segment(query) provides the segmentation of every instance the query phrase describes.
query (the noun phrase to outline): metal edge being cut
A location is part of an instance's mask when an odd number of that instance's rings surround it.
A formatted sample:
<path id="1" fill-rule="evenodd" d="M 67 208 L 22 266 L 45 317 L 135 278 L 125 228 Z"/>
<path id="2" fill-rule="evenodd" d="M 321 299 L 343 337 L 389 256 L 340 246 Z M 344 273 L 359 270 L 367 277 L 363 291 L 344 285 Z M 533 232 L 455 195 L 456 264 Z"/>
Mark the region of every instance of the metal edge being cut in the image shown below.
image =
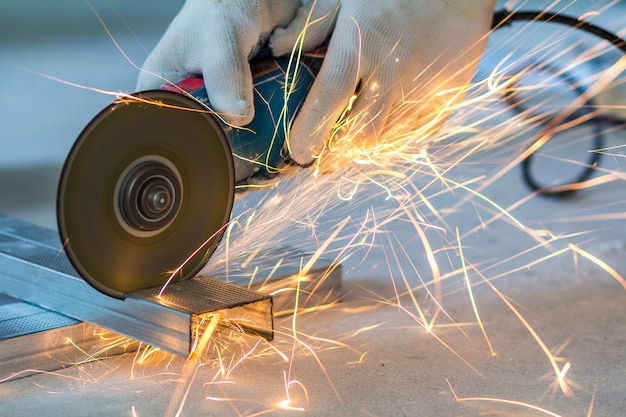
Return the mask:
<path id="1" fill-rule="evenodd" d="M 197 328 L 204 314 L 222 310 L 229 319 L 240 322 L 243 329 L 269 339 L 273 337 L 272 297 L 212 278 L 204 276 L 173 283 L 159 300 L 154 291 L 146 290 L 128 293 L 124 300 L 114 298 L 98 292 L 78 276 L 59 246 L 57 234 L 53 231 L 4 216 L 0 216 L 0 293 L 63 315 L 104 328 L 181 356 L 188 356 L 193 346 L 195 337 L 201 329 Z"/>

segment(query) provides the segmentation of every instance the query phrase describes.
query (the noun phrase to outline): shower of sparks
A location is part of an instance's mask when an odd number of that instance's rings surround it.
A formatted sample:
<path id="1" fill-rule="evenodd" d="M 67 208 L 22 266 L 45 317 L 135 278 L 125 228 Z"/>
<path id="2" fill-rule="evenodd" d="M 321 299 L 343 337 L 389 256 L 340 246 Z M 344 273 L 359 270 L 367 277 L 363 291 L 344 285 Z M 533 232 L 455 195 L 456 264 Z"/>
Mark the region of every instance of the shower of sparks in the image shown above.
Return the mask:
<path id="1" fill-rule="evenodd" d="M 494 282 L 568 254 L 585 258 L 623 285 L 623 279 L 617 271 L 599 258 L 584 251 L 578 243 L 590 233 L 563 233 L 543 228 L 540 219 L 517 218 L 516 211 L 538 198 L 536 194 L 524 193 L 518 201 L 503 204 L 489 194 L 489 187 L 513 171 L 532 152 L 571 167 L 586 167 L 579 156 L 570 156 L 564 144 L 557 146 L 564 154 L 542 153 L 547 146 L 558 142 L 561 135 L 570 131 L 583 131 L 577 142 L 587 142 L 587 134 L 580 127 L 612 105 L 603 103 L 578 116 L 577 109 L 606 88 L 623 83 L 624 61 L 613 56 L 611 48 L 596 39 L 591 42 L 571 36 L 572 31 L 555 29 L 544 23 L 521 24 L 520 32 L 503 40 L 498 52 L 503 56 L 491 71 L 464 88 L 432 96 L 432 100 L 445 97 L 426 123 L 412 123 L 413 104 L 409 99 L 392 114 L 397 124 L 375 143 L 351 143 L 363 115 L 346 112 L 338 123 L 332 139 L 317 160 L 313 179 L 310 172 L 285 169 L 275 187 L 241 200 L 241 209 L 250 210 L 249 223 L 243 218 L 230 228 L 225 246 L 230 257 L 270 244 L 312 245 L 328 256 L 339 252 L 354 262 L 372 252 L 383 251 L 394 288 L 395 300 L 372 297 L 373 306 L 397 306 L 400 312 L 411 317 L 463 363 L 473 368 L 470 362 L 434 330 L 451 326 L 467 336 L 463 329 L 478 325 L 492 355 L 496 353 L 488 336 L 491 317 L 483 320 L 475 293 L 486 286 L 498 295 L 506 307 L 524 326 L 549 363 L 553 381 L 564 396 L 572 397 L 577 386 L 567 376 L 576 365 L 552 351 L 515 304 L 495 286 Z M 498 227 L 506 224 L 515 239 L 528 239 L 529 246 L 505 259 L 471 250 L 471 256 L 465 253 L 465 240 L 471 240 L 474 234 Z M 279 402 L 278 408 L 301 409 L 307 402 L 294 404 L 289 397 L 289 386 L 307 383 L 292 375 L 293 364 L 299 360 L 295 346 L 311 353 L 300 338 L 296 318 L 305 312 L 295 303 L 292 316 L 291 353 L 281 355 L 289 364 L 283 378 L 287 397 Z M 582 74 L 579 82 L 587 86 L 584 96 L 570 94 L 569 102 L 554 100 L 553 94 L 572 87 L 561 80 L 576 68 L 606 56 L 614 58 L 615 63 L 604 70 Z M 464 282 L 476 319 L 476 323 L 456 323 L 445 298 L 457 292 L 459 282 Z M 623 172 L 600 169 L 598 176 L 578 184 L 561 186 L 582 191 L 623 181 Z M 473 211 L 479 218 L 479 224 L 467 231 L 454 224 Z M 539 44 L 523 49 L 518 41 L 523 36 L 545 36 L 545 30 L 555 35 L 544 37 Z M 515 94 L 523 108 L 515 115 L 503 102 L 506 94 Z M 621 147 L 607 147 L 594 151 L 620 156 Z M 601 215 L 608 221 L 623 219 L 623 211 Z M 342 234 L 331 236 L 336 224 L 341 224 Z M 508 402 L 541 411 L 545 409 L 527 404 Z M 451 113 L 451 117 L 444 126 L 440 120 Z M 340 304 L 330 306 L 341 315 Z M 493 167 L 489 175 L 481 164 Z M 404 289 L 398 288 L 395 279 L 401 280 Z M 607 126 L 605 131 L 610 132 L 620 128 Z M 421 250 L 414 251 L 415 242 L 419 242 Z M 405 225 L 403 232 L 398 231 L 398 224 Z M 377 323 L 367 329 L 376 329 L 382 323 Z"/>
<path id="2" fill-rule="evenodd" d="M 418 124 L 412 117 L 416 104 L 409 93 L 392 115 L 395 125 L 374 143 L 352 142 L 364 115 L 346 112 L 313 170 L 285 168 L 277 179 L 248 187 L 268 188 L 260 193 L 250 193 L 236 203 L 233 220 L 224 227 L 224 240 L 205 271 L 209 274 L 215 260 L 223 261 L 229 274 L 229 259 L 237 259 L 268 246 L 291 246 L 316 250 L 300 265 L 289 286 L 273 291 L 276 297 L 291 295 L 289 307 L 276 312 L 277 338 L 272 343 L 242 335 L 235 321 L 213 316 L 183 368 L 165 415 L 180 416 L 192 384 L 204 384 L 217 395 L 207 395 L 205 400 L 228 403 L 240 415 L 240 404 L 254 404 L 257 416 L 277 410 L 305 411 L 312 405 L 314 388 L 296 370 L 299 361 L 313 360 L 340 403 L 341 393 L 324 363 L 323 353 L 341 349 L 354 356 L 347 364 L 354 367 L 368 360 L 368 352 L 349 343 L 362 333 L 379 331 L 390 323 L 375 322 L 341 335 L 309 334 L 299 326 L 299 320 L 308 315 L 343 318 L 392 307 L 416 323 L 416 330 L 425 332 L 465 366 L 483 375 L 442 330 L 455 329 L 469 340 L 472 328 L 479 328 L 492 357 L 497 356 L 488 334 L 493 318 L 480 314 L 479 292 L 495 293 L 506 308 L 524 327 L 547 362 L 550 379 L 565 397 L 573 398 L 575 385 L 567 375 L 576 365 L 552 350 L 515 303 L 494 283 L 568 255 L 577 267 L 580 258 L 588 261 L 626 289 L 626 281 L 617 269 L 583 247 L 596 231 L 573 231 L 556 228 L 560 223 L 613 222 L 626 219 L 623 199 L 609 212 L 580 214 L 550 220 L 517 217 L 521 207 L 539 198 L 525 189 L 517 201 L 497 201 L 488 188 L 511 173 L 527 155 L 538 150 L 538 159 L 573 169 L 585 165 L 565 147 L 588 142 L 588 134 L 550 150 L 561 134 L 582 129 L 591 118 L 619 106 L 601 102 L 581 116 L 575 111 L 607 88 L 625 83 L 626 59 L 617 57 L 613 48 L 600 40 L 574 36 L 574 31 L 541 23 L 519 23 L 519 29 L 510 29 L 497 46 L 488 48 L 485 63 L 498 62 L 463 88 L 432 92 L 426 99 L 437 103 L 430 115 L 422 115 Z M 391 298 L 374 293 L 355 307 L 333 301 L 315 306 L 305 303 L 317 290 L 306 293 L 302 290 L 307 274 L 321 256 L 352 265 L 366 264 L 374 252 L 383 255 L 393 291 Z M 237 384 L 241 375 L 235 371 L 257 360 L 283 366 L 277 398 L 233 398 L 226 388 Z M 624 145 L 611 145 L 592 150 L 613 159 L 619 169 L 599 168 L 599 175 L 579 184 L 561 185 L 556 177 L 554 186 L 581 191 L 624 183 Z M 572 93 L 562 77 L 604 58 L 615 63 L 604 69 L 580 73 L 578 82 L 588 87 L 584 95 L 553 104 L 554 96 Z M 510 234 L 516 252 L 505 258 L 492 247 L 481 250 L 468 241 L 484 232 Z M 459 398 L 446 377 L 455 401 L 501 403 L 525 408 L 555 417 L 559 415 L 542 407 L 502 398 Z M 457 322 L 448 298 L 460 293 L 467 295 L 475 322 Z M 138 348 L 132 369 L 174 359 L 154 348 Z M 128 94 L 105 91 L 62 81 L 66 84 L 117 97 L 120 103 L 138 98 Z M 514 114 L 504 102 L 505 95 L 514 94 L 521 110 Z M 297 76 L 299 50 L 295 48 L 287 79 Z M 251 270 L 249 286 L 268 280 L 268 276 Z M 588 19 L 601 15 L 607 10 L 592 10 L 579 17 Z M 524 45 L 525 38 L 542 39 L 537 44 Z M 279 267 L 281 260 L 267 258 L 267 263 Z M 284 129 L 290 121 L 283 120 L 275 129 Z M 475 216 L 476 226 L 468 225 L 468 216 Z M 568 7 L 555 0 L 553 7 L 561 6 L 567 14 Z M 89 355 L 90 360 L 103 355 L 104 351 Z M 546 223 L 554 224 L 556 231 L 545 228 Z M 286 83 L 285 98 L 289 96 L 290 83 Z M 606 126 L 607 133 L 622 128 Z M 124 342 L 112 339 L 111 346 Z"/>

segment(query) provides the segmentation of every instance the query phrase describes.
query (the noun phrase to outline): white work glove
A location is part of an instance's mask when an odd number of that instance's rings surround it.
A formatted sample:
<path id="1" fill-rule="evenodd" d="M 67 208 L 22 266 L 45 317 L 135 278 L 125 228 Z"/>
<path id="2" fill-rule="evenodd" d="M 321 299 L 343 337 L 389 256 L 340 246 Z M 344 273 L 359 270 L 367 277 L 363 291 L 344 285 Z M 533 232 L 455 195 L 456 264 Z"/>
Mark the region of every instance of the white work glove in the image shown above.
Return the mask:
<path id="1" fill-rule="evenodd" d="M 252 78 L 248 58 L 255 54 L 258 46 L 265 41 L 275 27 L 287 25 L 293 18 L 301 4 L 301 0 L 187 0 L 184 5 L 144 64 L 137 83 L 137 90 L 155 89 L 167 82 L 177 82 L 192 74 L 203 74 L 208 97 L 213 108 L 228 123 L 239 126 L 249 123 L 254 115 Z"/>
<path id="2" fill-rule="evenodd" d="M 460 100 L 459 88 L 467 85 L 484 50 L 496 0 L 309 0 L 301 9 L 288 27 L 275 30 L 269 41 L 273 54 L 278 56 L 291 51 L 298 37 L 306 26 L 304 50 L 316 47 L 333 30 L 323 65 L 291 130 L 288 146 L 292 159 L 301 164 L 310 163 L 324 148 L 336 122 L 348 105 L 358 85 L 361 90 L 350 112 L 355 118 L 349 125 L 346 135 L 370 145 L 375 144 L 391 119 L 397 128 L 397 121 L 413 120 L 414 126 L 428 124 L 441 124 L 451 100 Z"/>

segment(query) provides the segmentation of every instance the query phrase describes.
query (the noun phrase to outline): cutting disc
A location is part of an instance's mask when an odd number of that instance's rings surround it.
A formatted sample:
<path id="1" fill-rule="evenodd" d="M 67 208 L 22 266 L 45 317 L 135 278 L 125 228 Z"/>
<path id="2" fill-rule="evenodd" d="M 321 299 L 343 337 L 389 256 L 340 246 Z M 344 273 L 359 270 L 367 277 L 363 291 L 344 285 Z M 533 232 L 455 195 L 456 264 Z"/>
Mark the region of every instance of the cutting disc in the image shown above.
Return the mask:
<path id="1" fill-rule="evenodd" d="M 114 297 L 123 298 L 125 293 L 135 290 L 161 286 L 171 277 L 175 280 L 190 278 L 202 268 L 216 248 L 231 214 L 234 192 L 234 174 L 232 156 L 228 142 L 220 126 L 201 104 L 186 96 L 166 91 L 147 91 L 114 102 L 94 118 L 76 140 L 62 171 L 57 200 L 58 228 L 68 257 L 79 274 L 95 288 Z"/>

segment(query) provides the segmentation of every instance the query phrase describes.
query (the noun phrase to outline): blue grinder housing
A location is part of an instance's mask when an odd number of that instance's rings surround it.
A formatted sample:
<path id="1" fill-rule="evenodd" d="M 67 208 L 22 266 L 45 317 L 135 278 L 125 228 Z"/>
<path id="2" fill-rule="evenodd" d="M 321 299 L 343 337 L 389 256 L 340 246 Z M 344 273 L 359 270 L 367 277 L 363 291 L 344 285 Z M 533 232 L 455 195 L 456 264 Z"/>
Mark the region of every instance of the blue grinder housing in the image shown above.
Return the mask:
<path id="1" fill-rule="evenodd" d="M 270 58 L 254 63 L 251 67 L 253 78 L 255 116 L 251 123 L 242 127 L 227 125 L 217 114 L 214 117 L 225 133 L 232 152 L 236 184 L 245 183 L 250 177 L 267 175 L 276 173 L 279 166 L 289 159 L 288 152 L 285 148 L 287 133 L 313 82 L 323 59 L 323 52 L 306 53 L 299 62 L 288 58 Z M 190 95 L 209 109 L 211 107 L 202 78 L 189 77 L 174 85 L 163 85 L 161 89 Z"/>

